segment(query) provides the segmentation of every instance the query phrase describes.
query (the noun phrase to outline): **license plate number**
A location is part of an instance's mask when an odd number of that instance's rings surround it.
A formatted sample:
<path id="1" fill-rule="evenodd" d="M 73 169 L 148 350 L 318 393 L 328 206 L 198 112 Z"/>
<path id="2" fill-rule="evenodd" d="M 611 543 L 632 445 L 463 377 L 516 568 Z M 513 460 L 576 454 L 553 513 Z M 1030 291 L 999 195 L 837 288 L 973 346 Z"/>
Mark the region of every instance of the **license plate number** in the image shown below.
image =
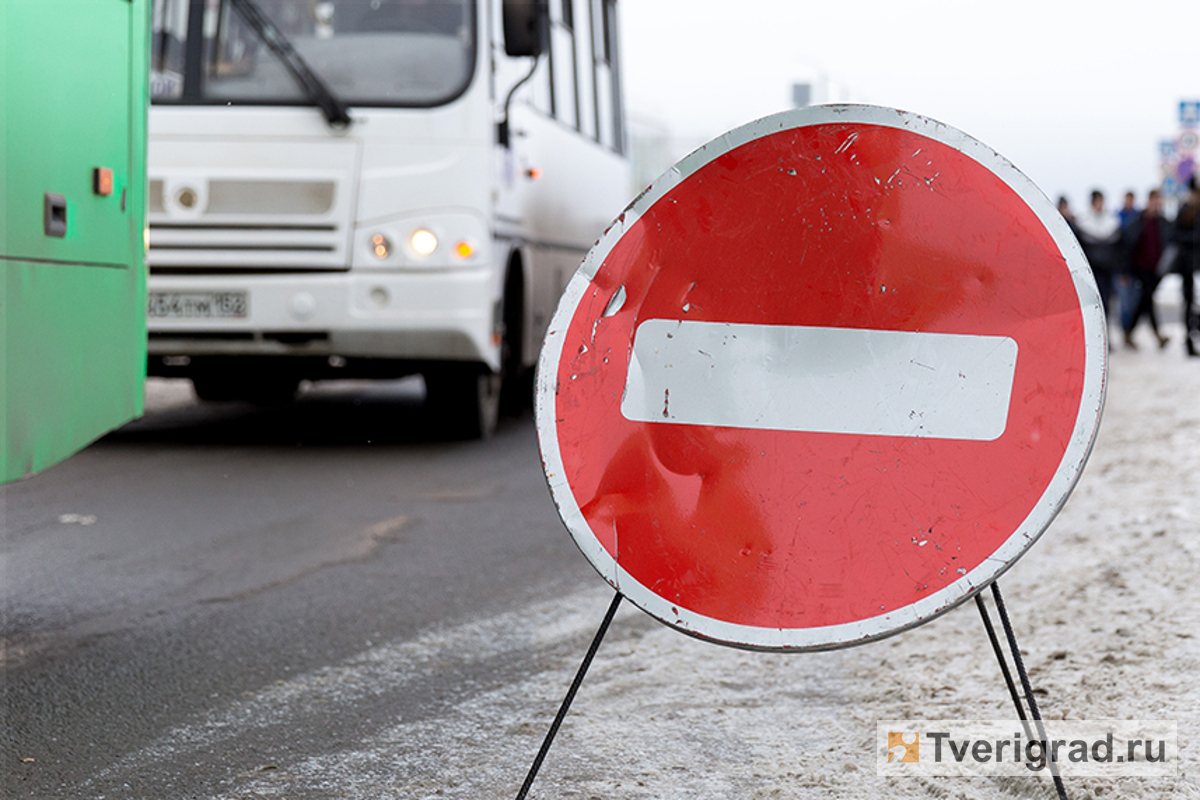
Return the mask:
<path id="1" fill-rule="evenodd" d="M 148 316 L 154 318 L 246 318 L 248 311 L 248 300 L 246 292 L 150 292 L 148 298 Z"/>

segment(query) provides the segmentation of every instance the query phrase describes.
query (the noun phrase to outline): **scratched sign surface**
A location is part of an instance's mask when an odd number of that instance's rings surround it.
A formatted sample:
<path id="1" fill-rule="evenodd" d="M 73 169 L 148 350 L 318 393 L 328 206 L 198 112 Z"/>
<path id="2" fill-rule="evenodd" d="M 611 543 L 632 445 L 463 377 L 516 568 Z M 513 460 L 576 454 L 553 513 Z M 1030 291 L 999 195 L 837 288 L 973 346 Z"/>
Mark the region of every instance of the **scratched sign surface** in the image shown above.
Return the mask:
<path id="1" fill-rule="evenodd" d="M 958 131 L 913 114 L 867 106 L 830 106 L 786 112 L 737 129 L 695 152 L 653 183 L 598 242 L 568 286 L 548 332 L 539 367 L 536 414 L 543 459 L 554 500 L 574 541 L 605 579 L 646 611 L 683 631 L 722 643 L 762 649 L 820 649 L 876 639 L 926 621 L 972 595 L 1011 565 L 1050 524 L 1079 477 L 1100 421 L 1106 368 L 1104 319 L 1089 268 L 1063 220 L 1031 182 L 992 150 Z"/>

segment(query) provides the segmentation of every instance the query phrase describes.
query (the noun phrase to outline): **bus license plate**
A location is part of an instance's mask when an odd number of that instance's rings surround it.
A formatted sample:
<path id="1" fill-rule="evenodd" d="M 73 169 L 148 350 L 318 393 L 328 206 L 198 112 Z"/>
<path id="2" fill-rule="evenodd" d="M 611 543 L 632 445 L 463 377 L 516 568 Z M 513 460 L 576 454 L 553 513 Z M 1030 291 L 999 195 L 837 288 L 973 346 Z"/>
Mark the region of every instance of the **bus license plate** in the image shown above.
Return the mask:
<path id="1" fill-rule="evenodd" d="M 148 296 L 148 316 L 152 318 L 246 318 L 248 311 L 247 292 L 151 292 Z"/>

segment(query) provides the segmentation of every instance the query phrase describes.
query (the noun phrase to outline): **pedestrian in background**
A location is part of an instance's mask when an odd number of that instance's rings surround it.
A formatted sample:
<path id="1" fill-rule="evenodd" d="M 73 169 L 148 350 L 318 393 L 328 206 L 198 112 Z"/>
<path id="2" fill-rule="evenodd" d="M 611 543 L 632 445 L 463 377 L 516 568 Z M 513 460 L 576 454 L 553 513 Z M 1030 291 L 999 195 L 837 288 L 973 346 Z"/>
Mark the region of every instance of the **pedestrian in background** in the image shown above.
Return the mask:
<path id="1" fill-rule="evenodd" d="M 1136 199 L 1134 191 L 1127 191 L 1124 196 L 1122 208 L 1117 213 L 1121 229 L 1124 230 L 1138 218 L 1139 212 L 1136 206 Z"/>
<path id="2" fill-rule="evenodd" d="M 1092 190 L 1090 206 L 1075 218 L 1077 234 L 1092 270 L 1099 290 L 1101 302 L 1106 315 L 1109 314 L 1114 272 L 1117 265 L 1117 256 L 1120 226 L 1117 216 L 1105 209 L 1105 198 L 1100 190 Z"/>
<path id="3" fill-rule="evenodd" d="M 1196 339 L 1200 337 L 1200 315 L 1194 307 L 1194 274 L 1200 267 L 1200 190 L 1197 186 L 1197 179 L 1194 173 L 1188 183 L 1189 193 L 1185 203 L 1176 216 L 1171 242 L 1179 249 L 1172 270 L 1180 275 L 1182 280 L 1182 305 L 1185 330 L 1185 350 L 1188 356 L 1200 356 Z"/>
<path id="4" fill-rule="evenodd" d="M 1135 229 L 1140 213 L 1136 207 L 1136 195 L 1130 191 L 1125 193 L 1122 207 L 1117 213 L 1120 229 L 1118 244 L 1119 261 L 1115 269 L 1113 279 L 1113 291 L 1118 309 L 1120 326 L 1123 332 L 1130 331 L 1136 323 L 1136 316 L 1141 315 L 1139 310 L 1143 285 L 1130 263 L 1133 247 L 1132 237 L 1136 235 Z M 1128 346 L 1134 347 L 1127 333 L 1124 340 Z"/>
<path id="5" fill-rule="evenodd" d="M 1075 222 L 1075 215 L 1071 209 L 1068 198 L 1064 195 L 1059 195 L 1056 206 L 1060 214 L 1066 221 L 1072 233 L 1078 240 L 1078 233 Z"/>
<path id="6" fill-rule="evenodd" d="M 1125 345 L 1132 349 L 1137 349 L 1132 335 L 1140 319 L 1146 317 L 1160 348 L 1166 346 L 1170 339 L 1160 334 L 1153 295 L 1161 279 L 1159 265 L 1171 236 L 1171 227 L 1162 215 L 1162 204 L 1160 191 L 1150 190 L 1144 210 L 1132 220 L 1124 230 L 1122 236 L 1126 266 L 1125 274 L 1121 277 L 1130 283 L 1129 299 L 1137 298 L 1129 315 L 1122 307 L 1122 323 Z"/>

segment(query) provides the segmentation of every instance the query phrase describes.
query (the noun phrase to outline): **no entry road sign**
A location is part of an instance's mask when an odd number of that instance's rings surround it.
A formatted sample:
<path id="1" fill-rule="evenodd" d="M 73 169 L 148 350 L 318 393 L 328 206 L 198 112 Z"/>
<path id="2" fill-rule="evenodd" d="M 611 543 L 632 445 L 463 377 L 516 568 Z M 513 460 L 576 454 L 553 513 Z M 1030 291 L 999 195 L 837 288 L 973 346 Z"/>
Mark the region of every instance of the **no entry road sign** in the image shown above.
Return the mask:
<path id="1" fill-rule="evenodd" d="M 678 629 L 722 643 L 763 649 L 821 649 L 879 638 L 930 619 L 986 586 L 1026 551 L 1057 514 L 1077 480 L 1093 442 L 1103 404 L 1107 346 L 1103 313 L 1088 265 L 1063 219 L 1031 182 L 992 150 L 957 130 L 905 112 L 866 106 L 826 106 L 786 112 L 736 129 L 687 157 L 633 202 L 589 254 L 565 291 L 542 350 L 537 383 L 538 432 L 548 481 L 561 516 L 578 546 L 606 580 L 646 611 Z"/>

